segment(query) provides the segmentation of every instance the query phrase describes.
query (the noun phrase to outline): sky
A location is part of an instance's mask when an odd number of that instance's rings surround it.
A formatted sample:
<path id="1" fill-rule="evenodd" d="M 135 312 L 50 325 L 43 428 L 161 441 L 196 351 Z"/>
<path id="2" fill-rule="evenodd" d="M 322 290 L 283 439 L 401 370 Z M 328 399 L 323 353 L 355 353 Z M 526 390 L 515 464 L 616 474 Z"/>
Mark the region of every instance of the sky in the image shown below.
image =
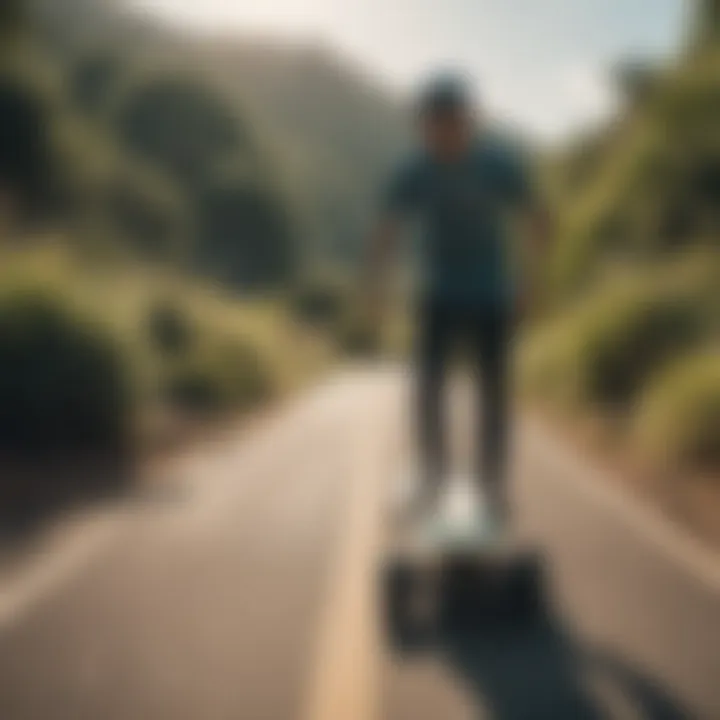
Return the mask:
<path id="1" fill-rule="evenodd" d="M 420 79 L 436 69 L 458 69 L 470 75 L 485 107 L 495 115 L 547 140 L 557 139 L 607 117 L 617 106 L 617 98 L 607 70 L 621 58 L 663 58 L 672 54 L 681 42 L 688 0 L 130 0 L 146 11 L 200 30 L 262 34 L 300 40 L 318 40 L 335 47 L 381 77 L 385 84 L 407 93 Z"/>

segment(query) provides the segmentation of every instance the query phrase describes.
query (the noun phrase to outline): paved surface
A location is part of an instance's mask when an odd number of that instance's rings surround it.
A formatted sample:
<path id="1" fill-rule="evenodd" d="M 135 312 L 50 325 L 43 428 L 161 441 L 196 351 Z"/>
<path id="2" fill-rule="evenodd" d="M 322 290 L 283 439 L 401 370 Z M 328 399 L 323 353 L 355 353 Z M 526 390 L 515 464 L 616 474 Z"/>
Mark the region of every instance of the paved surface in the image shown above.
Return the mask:
<path id="1" fill-rule="evenodd" d="M 449 639 L 434 651 L 413 659 L 398 658 L 388 649 L 378 627 L 374 580 L 383 540 L 382 514 L 389 484 L 407 464 L 405 382 L 395 370 L 347 373 L 315 390 L 262 425 L 190 451 L 158 470 L 154 486 L 165 489 L 110 511 L 70 521 L 14 573 L 0 580 L 0 719 L 5 720 L 305 720 L 492 718 L 553 720 L 593 718 L 720 718 L 720 584 L 715 561 L 649 512 L 606 490 L 601 478 L 531 424 L 517 429 L 514 489 L 522 531 L 539 542 L 546 555 L 550 590 L 545 621 L 532 630 Z"/>

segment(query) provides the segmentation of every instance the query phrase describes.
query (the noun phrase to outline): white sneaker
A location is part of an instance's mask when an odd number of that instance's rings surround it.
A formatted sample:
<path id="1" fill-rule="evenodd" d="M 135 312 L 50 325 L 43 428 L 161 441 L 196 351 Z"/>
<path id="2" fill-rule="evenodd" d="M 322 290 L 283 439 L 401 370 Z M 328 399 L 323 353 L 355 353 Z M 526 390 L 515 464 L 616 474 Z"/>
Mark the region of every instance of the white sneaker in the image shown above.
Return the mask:
<path id="1" fill-rule="evenodd" d="M 494 510 L 492 506 L 485 502 L 477 502 L 461 517 L 456 517 L 440 512 L 431 516 L 427 516 L 424 531 L 429 542 L 455 548 L 492 547 L 502 544 L 507 534 L 507 522 L 504 514 Z"/>
<path id="2" fill-rule="evenodd" d="M 480 535 L 483 542 L 492 545 L 501 544 L 505 537 L 508 529 L 508 525 L 506 515 L 489 503 L 484 503 L 482 515 L 479 520 L 479 525 Z"/>

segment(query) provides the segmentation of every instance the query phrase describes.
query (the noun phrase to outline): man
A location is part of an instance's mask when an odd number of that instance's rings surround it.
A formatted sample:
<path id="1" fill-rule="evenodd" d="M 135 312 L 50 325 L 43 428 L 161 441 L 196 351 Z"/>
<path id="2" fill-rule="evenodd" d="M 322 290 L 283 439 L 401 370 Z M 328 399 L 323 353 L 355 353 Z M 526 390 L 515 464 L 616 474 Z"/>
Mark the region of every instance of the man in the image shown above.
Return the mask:
<path id="1" fill-rule="evenodd" d="M 461 78 L 445 77 L 433 80 L 422 93 L 417 108 L 421 147 L 396 173 L 387 192 L 382 220 L 370 244 L 370 279 L 375 314 L 381 309 L 383 277 L 403 220 L 410 217 L 420 220 L 424 230 L 422 280 L 419 307 L 419 338 L 417 347 L 419 440 L 424 484 L 416 499 L 421 511 L 435 506 L 446 468 L 442 389 L 452 351 L 458 341 L 469 347 L 479 372 L 477 478 L 482 483 L 490 514 L 486 521 L 491 527 L 502 526 L 509 512 L 505 478 L 507 431 L 509 350 L 518 301 L 513 286 L 509 254 L 509 227 L 522 216 L 533 220 L 534 235 L 544 234 L 544 224 L 535 200 L 532 184 L 519 152 L 508 143 L 499 139 L 475 112 L 469 91 Z"/>

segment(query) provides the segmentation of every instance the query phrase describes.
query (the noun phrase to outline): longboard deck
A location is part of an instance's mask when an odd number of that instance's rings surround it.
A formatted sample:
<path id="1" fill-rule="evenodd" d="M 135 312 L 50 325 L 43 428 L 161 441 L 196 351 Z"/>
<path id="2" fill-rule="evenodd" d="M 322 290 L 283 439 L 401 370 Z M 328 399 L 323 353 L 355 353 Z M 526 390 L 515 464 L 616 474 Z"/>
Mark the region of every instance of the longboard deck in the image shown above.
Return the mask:
<path id="1" fill-rule="evenodd" d="M 497 562 L 511 559 L 515 556 L 530 549 L 529 543 L 511 530 L 506 531 L 500 536 L 491 536 L 486 534 L 482 526 L 468 529 L 461 527 L 454 528 L 449 526 L 436 536 L 423 525 L 424 521 L 408 521 L 398 525 L 391 530 L 386 546 L 386 554 L 393 556 L 401 555 L 410 559 L 415 558 L 419 561 L 425 560 L 435 562 L 440 561 L 444 558 L 461 557 Z"/>
<path id="2" fill-rule="evenodd" d="M 446 522 L 445 531 L 437 535 L 427 531 L 427 519 L 397 518 L 388 528 L 382 570 L 383 603 L 386 625 L 394 645 L 406 645 L 409 636 L 426 638 L 449 628 L 466 629 L 507 618 L 515 623 L 536 617 L 542 602 L 542 565 L 539 555 L 527 541 L 511 530 L 499 537 L 485 531 L 481 520 L 479 525 L 453 525 L 452 519 L 438 515 L 437 520 Z"/>

